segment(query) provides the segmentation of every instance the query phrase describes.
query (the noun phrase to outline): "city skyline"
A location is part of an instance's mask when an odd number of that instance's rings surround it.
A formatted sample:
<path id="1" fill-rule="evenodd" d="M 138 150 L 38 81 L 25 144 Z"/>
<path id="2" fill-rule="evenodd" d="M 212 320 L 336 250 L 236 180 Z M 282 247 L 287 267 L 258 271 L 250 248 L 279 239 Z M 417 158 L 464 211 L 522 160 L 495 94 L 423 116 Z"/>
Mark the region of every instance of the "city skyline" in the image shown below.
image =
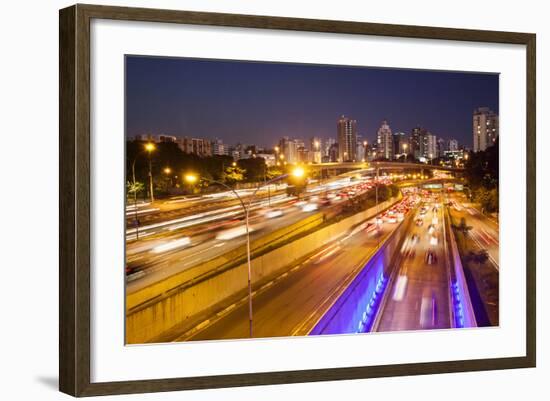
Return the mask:
<path id="1" fill-rule="evenodd" d="M 404 132 L 409 135 L 415 126 L 425 127 L 439 138 L 455 139 L 467 147 L 472 148 L 472 112 L 479 107 L 487 107 L 498 113 L 498 74 L 488 74 L 399 70 L 357 67 L 187 59 L 161 58 L 130 56 L 127 60 L 127 138 L 148 133 L 221 139 L 225 144 L 252 143 L 271 149 L 283 135 L 306 140 L 312 137 L 319 137 L 323 142 L 336 136 L 335 122 L 342 114 L 357 121 L 357 133 L 370 143 L 375 139 L 382 120 L 387 120 L 394 132 Z M 454 102 L 445 102 L 446 97 Z"/>

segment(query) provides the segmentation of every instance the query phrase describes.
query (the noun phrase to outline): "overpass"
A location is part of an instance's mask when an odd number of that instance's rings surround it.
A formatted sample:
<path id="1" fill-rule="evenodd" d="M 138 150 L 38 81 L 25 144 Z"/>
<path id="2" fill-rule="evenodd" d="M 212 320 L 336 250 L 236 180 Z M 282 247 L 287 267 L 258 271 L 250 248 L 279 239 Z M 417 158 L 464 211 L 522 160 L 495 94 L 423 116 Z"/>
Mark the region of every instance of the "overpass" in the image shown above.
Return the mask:
<path id="1" fill-rule="evenodd" d="M 391 161 L 374 161 L 372 162 L 334 162 L 311 164 L 308 165 L 308 169 L 312 170 L 343 169 L 371 171 L 380 170 L 393 170 L 416 169 L 424 169 L 445 171 L 452 172 L 464 172 L 463 168 L 450 167 L 444 166 L 421 163 L 389 162 Z"/>

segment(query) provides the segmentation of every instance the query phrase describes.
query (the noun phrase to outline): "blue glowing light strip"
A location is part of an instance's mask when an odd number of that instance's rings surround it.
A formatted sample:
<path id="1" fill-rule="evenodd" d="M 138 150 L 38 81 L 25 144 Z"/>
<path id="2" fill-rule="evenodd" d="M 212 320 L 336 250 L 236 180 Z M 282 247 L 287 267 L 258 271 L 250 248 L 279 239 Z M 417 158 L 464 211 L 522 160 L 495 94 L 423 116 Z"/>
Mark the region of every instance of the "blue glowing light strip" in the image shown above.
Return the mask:
<path id="1" fill-rule="evenodd" d="M 455 319 L 456 327 L 460 328 L 464 328 L 464 312 L 463 305 L 461 300 L 461 296 L 457 281 L 454 281 L 451 285 L 451 292 L 453 303 L 454 310 L 455 314 Z"/>
<path id="2" fill-rule="evenodd" d="M 374 319 L 374 317 L 378 308 L 383 294 L 386 288 L 388 279 L 381 273 L 377 282 L 375 290 L 373 292 L 365 310 L 362 315 L 357 328 L 357 333 L 365 333 L 370 332 Z"/>

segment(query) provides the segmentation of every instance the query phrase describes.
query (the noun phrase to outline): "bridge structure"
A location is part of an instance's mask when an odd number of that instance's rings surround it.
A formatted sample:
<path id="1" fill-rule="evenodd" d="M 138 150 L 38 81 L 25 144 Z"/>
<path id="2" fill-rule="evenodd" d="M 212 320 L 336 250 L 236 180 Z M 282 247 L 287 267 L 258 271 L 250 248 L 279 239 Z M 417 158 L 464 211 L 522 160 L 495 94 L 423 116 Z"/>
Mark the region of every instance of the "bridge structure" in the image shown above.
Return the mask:
<path id="1" fill-rule="evenodd" d="M 372 162 L 335 162 L 323 163 L 309 164 L 308 169 L 313 171 L 318 170 L 343 169 L 369 171 L 397 170 L 414 169 L 435 170 L 451 172 L 464 172 L 463 168 L 452 167 L 422 163 L 391 162 L 389 161 L 374 161 Z"/>

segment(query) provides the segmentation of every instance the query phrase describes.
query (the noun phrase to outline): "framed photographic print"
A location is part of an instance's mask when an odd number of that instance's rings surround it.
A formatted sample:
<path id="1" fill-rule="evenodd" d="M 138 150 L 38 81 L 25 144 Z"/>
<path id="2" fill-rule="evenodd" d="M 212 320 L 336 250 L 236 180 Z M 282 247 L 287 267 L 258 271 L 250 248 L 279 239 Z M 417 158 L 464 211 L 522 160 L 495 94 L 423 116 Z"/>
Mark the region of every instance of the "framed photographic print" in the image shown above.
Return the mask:
<path id="1" fill-rule="evenodd" d="M 76 396 L 131 393 L 531 367 L 536 361 L 535 262 L 535 34 L 83 5 L 60 10 L 60 391 Z"/>

